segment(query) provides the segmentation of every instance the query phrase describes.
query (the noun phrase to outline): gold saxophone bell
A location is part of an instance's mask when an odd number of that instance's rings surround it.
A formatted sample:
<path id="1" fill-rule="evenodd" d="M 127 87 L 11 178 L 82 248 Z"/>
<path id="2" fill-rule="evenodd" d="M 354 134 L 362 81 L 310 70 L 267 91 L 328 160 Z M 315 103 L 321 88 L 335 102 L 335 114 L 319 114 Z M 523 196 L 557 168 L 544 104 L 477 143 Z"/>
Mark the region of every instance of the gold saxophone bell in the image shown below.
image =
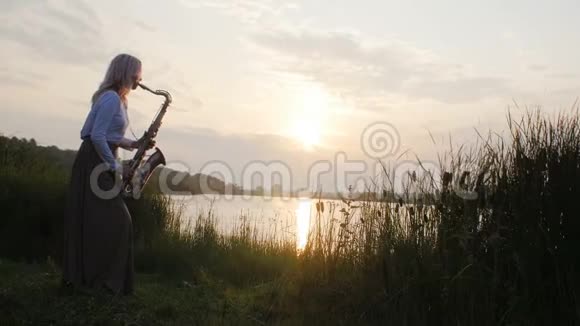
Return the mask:
<path id="1" fill-rule="evenodd" d="M 148 159 L 141 164 L 136 170 L 134 174 L 130 183 L 131 185 L 130 189 L 128 189 L 132 197 L 139 200 L 143 189 L 149 180 L 154 170 L 160 165 L 166 165 L 166 160 L 161 150 L 156 147 L 154 153 L 150 155 Z"/>

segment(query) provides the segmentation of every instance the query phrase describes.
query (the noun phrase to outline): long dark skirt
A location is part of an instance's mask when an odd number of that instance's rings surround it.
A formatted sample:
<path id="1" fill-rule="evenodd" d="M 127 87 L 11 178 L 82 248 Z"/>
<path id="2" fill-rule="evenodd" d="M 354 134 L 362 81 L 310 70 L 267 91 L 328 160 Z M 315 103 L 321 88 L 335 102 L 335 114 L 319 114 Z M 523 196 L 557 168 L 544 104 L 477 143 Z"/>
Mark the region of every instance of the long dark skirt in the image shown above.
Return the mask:
<path id="1" fill-rule="evenodd" d="M 63 280 L 64 284 L 88 288 L 106 288 L 117 294 L 129 294 L 133 293 L 134 274 L 133 251 L 133 234 L 132 219 L 123 199 L 119 193 L 119 183 L 115 184 L 115 178 L 113 174 L 106 171 L 98 172 L 103 163 L 90 140 L 83 140 L 73 165 L 65 215 L 65 228 L 63 270 Z M 112 147 L 113 152 L 117 149 Z"/>

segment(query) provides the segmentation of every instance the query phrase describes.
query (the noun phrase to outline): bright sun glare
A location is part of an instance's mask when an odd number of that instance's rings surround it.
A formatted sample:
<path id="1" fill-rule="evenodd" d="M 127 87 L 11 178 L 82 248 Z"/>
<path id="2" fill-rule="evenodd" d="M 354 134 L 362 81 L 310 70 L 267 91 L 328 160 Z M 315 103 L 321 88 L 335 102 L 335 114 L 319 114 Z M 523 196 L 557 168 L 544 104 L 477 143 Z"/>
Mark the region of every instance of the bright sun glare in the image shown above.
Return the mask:
<path id="1" fill-rule="evenodd" d="M 327 109 L 328 99 L 326 92 L 318 86 L 306 86 L 300 95 L 301 99 L 300 108 L 296 111 L 296 115 L 292 129 L 293 137 L 297 140 L 301 142 L 306 150 L 310 150 L 315 146 L 320 145 L 321 139 L 322 126 L 321 122 L 324 121 L 324 116 Z"/>
<path id="2" fill-rule="evenodd" d="M 302 143 L 306 149 L 312 149 L 312 147 L 320 144 L 320 132 L 319 127 L 315 121 L 304 119 L 304 120 L 296 122 L 295 131 L 295 137 L 299 139 Z"/>

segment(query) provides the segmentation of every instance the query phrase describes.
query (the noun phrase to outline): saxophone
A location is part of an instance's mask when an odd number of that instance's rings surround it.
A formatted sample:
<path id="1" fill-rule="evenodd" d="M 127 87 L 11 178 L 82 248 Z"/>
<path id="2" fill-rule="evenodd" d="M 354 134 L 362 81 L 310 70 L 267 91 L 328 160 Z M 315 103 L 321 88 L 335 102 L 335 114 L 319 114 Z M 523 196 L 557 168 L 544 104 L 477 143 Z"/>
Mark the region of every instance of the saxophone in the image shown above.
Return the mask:
<path id="1" fill-rule="evenodd" d="M 141 195 L 142 191 L 156 167 L 160 165 L 166 165 L 165 157 L 159 148 L 155 147 L 155 152 L 149 156 L 146 160 L 144 160 L 148 145 L 156 136 L 160 127 L 163 118 L 172 100 L 170 93 L 164 90 L 153 90 L 143 84 L 138 83 L 139 87 L 152 93 L 159 96 L 163 96 L 165 99 L 160 109 L 147 131 L 145 131 L 142 142 L 133 158 L 129 161 L 126 167 L 129 169 L 125 175 L 127 177 L 123 180 L 122 191 L 123 197 L 130 198 L 139 199 Z"/>

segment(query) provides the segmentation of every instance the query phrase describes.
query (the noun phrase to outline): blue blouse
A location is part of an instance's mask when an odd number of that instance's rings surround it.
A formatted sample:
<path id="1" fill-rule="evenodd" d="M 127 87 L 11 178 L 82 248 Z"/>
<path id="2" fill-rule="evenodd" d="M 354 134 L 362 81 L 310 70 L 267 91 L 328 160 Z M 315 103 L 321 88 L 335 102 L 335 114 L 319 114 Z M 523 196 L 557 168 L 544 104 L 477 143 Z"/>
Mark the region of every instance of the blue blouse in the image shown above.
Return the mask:
<path id="1" fill-rule="evenodd" d="M 104 162 L 109 164 L 109 169 L 119 169 L 120 165 L 107 143 L 119 144 L 123 141 L 125 132 L 128 126 L 128 119 L 126 109 L 119 96 L 115 91 L 110 90 L 102 93 L 92 106 L 83 126 L 80 133 L 82 139 L 89 137 L 93 143 L 97 152 Z"/>

